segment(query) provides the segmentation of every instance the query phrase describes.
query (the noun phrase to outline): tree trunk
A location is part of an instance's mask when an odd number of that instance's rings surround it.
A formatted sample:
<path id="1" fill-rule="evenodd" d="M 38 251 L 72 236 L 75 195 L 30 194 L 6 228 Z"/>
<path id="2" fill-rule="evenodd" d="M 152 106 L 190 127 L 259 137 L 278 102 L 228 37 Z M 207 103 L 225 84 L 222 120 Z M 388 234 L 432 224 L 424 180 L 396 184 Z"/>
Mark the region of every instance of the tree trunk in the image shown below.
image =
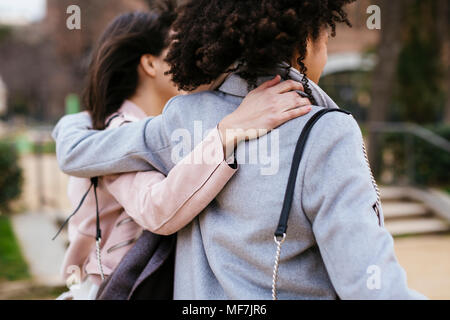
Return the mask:
<path id="1" fill-rule="evenodd" d="M 442 52 L 442 62 L 444 69 L 444 76 L 443 85 L 446 95 L 444 117 L 444 121 L 446 124 L 450 124 L 450 94 L 449 90 L 450 86 L 450 38 L 448 30 L 450 30 L 450 6 L 448 0 L 437 0 L 437 9 L 436 24 L 438 34 L 440 37 Z"/>
<path id="2" fill-rule="evenodd" d="M 372 92 L 372 100 L 369 112 L 369 126 L 376 122 L 382 122 L 387 120 L 389 108 L 392 98 L 393 90 L 396 79 L 398 58 L 402 47 L 402 30 L 405 23 L 404 14 L 408 7 L 410 0 L 378 0 L 377 3 L 381 9 L 381 37 L 378 49 L 378 62 L 373 73 Z M 377 177 L 380 173 L 381 157 L 378 135 L 371 130 L 369 137 L 369 155 L 374 172 Z"/>

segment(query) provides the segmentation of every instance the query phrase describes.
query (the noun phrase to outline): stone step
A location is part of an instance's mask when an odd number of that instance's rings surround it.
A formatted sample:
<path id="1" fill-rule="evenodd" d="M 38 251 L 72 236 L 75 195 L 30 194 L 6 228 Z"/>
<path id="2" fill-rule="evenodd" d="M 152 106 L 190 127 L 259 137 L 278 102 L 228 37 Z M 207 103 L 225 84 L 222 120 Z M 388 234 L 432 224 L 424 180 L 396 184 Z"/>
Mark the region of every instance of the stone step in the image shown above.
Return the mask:
<path id="1" fill-rule="evenodd" d="M 385 226 L 388 231 L 394 236 L 415 235 L 424 234 L 445 232 L 450 231 L 450 225 L 444 221 L 440 219 L 436 218 L 416 218 L 414 219 L 404 219 L 398 220 L 386 221 Z"/>
<path id="2" fill-rule="evenodd" d="M 386 202 L 382 204 L 384 216 L 386 220 L 389 219 L 394 219 L 405 218 L 426 216 L 430 213 L 427 207 L 421 203 L 409 202 Z"/>
<path id="3" fill-rule="evenodd" d="M 385 187 L 380 187 L 381 198 L 383 203 L 385 202 L 392 201 L 400 200 L 404 199 L 407 195 L 406 188 L 402 187 L 397 187 L 383 186 Z"/>

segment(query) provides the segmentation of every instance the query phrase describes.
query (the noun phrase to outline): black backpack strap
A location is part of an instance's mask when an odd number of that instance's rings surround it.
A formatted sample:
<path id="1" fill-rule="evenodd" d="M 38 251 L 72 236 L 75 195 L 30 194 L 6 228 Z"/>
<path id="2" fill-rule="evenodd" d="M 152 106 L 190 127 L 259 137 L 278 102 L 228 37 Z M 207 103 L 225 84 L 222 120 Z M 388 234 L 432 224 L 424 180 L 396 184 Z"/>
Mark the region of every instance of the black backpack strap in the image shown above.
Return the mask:
<path id="1" fill-rule="evenodd" d="M 293 158 L 292 165 L 290 173 L 282 210 L 278 226 L 275 233 L 275 237 L 280 238 L 285 237 L 287 230 L 287 225 L 292 204 L 296 181 L 300 164 L 308 137 L 313 127 L 321 117 L 328 113 L 333 112 L 340 112 L 345 114 L 350 115 L 350 113 L 344 110 L 340 109 L 322 109 L 312 116 L 305 126 L 298 140 Z"/>

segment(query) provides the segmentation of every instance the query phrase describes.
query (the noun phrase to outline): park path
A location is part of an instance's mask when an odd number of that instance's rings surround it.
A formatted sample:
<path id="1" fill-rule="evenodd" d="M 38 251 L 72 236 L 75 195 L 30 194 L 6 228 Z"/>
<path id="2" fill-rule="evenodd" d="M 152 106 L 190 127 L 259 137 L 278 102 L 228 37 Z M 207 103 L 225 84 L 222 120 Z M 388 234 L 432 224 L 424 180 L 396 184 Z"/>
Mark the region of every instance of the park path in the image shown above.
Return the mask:
<path id="1" fill-rule="evenodd" d="M 24 257 L 28 264 L 31 275 L 34 281 L 51 286 L 56 286 L 64 284 L 61 278 L 60 268 L 62 264 L 65 252 L 65 245 L 62 236 L 53 241 L 52 238 L 57 232 L 57 227 L 52 219 L 48 215 L 41 213 L 25 213 L 12 215 L 12 225 Z"/>
<path id="2" fill-rule="evenodd" d="M 395 250 L 400 263 L 407 273 L 408 281 L 409 286 L 430 298 L 434 300 L 450 300 L 450 233 L 437 235 L 427 235 L 399 238 L 395 238 Z"/>

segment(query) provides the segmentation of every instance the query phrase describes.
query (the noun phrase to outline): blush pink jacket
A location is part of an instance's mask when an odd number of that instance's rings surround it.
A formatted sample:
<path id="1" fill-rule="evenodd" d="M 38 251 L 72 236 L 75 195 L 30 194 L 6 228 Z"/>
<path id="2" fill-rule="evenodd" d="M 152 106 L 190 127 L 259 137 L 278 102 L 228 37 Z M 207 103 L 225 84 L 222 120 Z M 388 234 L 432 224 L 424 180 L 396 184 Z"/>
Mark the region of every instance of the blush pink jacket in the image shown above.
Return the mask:
<path id="1" fill-rule="evenodd" d="M 177 232 L 188 224 L 212 201 L 236 172 L 224 159 L 223 147 L 218 129 L 214 129 L 192 152 L 172 169 L 167 177 L 156 171 L 130 173 L 100 178 L 97 191 L 100 213 L 100 222 L 102 233 L 102 243 L 101 252 L 103 269 L 105 276 L 110 275 L 123 257 L 140 235 L 143 229 L 162 235 L 169 235 Z M 81 280 L 88 278 L 97 284 L 101 282 L 95 247 L 96 223 L 96 205 L 92 189 L 79 211 L 70 221 L 68 231 L 70 244 L 62 266 L 63 276 L 66 280 L 76 271 Z M 145 114 L 138 106 L 127 100 L 118 112 L 112 116 L 108 128 L 112 128 L 145 118 Z M 68 195 L 74 207 L 78 205 L 91 183 L 89 179 L 70 177 Z M 207 155 L 208 161 L 192 161 L 196 159 L 204 159 Z"/>

